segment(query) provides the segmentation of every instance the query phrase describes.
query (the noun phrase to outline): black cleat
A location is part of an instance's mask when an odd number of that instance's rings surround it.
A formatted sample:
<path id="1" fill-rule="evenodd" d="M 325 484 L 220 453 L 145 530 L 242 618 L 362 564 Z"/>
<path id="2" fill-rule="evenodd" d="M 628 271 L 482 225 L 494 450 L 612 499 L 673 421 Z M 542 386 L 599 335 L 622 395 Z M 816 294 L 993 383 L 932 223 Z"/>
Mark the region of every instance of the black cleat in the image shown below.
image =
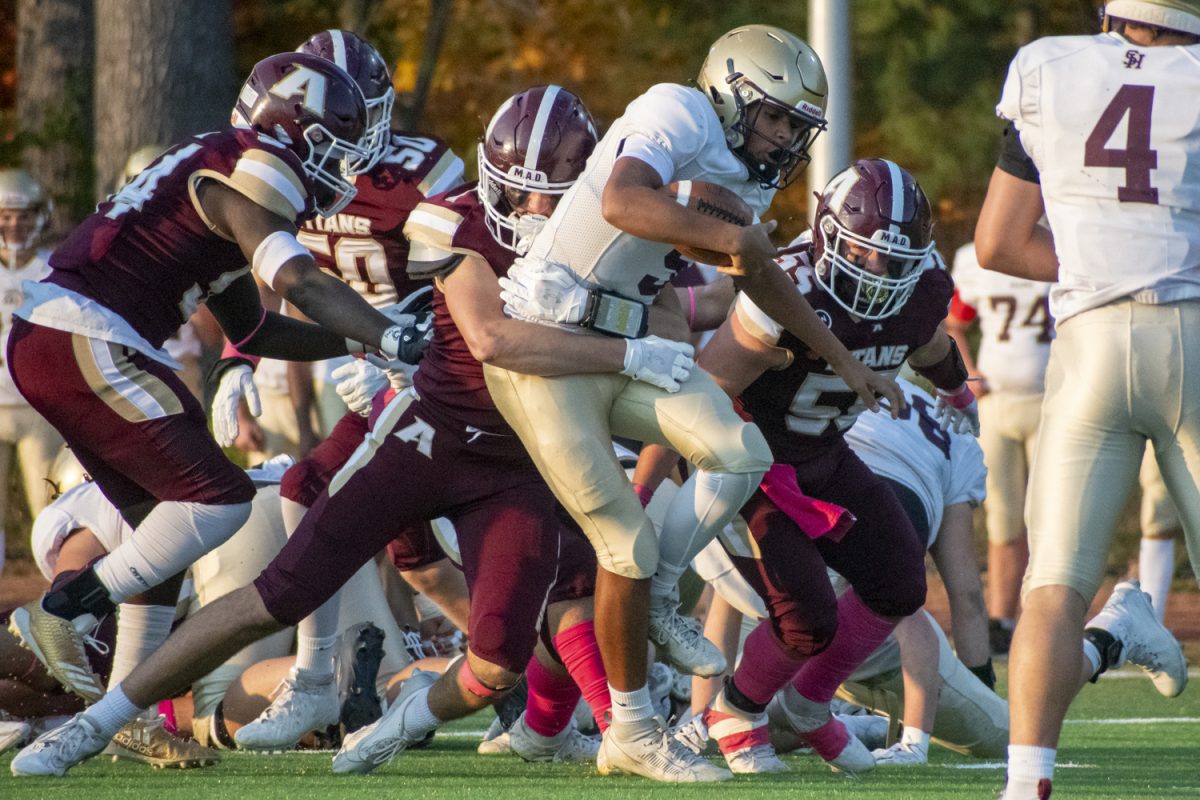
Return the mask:
<path id="1" fill-rule="evenodd" d="M 377 676 L 384 653 L 382 645 L 385 633 L 369 621 L 359 626 L 356 634 L 352 628 L 344 634 L 347 642 L 352 642 L 352 646 L 344 650 L 342 663 L 348 671 L 339 718 L 345 734 L 349 734 L 378 720 L 383 714 L 380 698 L 376 690 Z"/>

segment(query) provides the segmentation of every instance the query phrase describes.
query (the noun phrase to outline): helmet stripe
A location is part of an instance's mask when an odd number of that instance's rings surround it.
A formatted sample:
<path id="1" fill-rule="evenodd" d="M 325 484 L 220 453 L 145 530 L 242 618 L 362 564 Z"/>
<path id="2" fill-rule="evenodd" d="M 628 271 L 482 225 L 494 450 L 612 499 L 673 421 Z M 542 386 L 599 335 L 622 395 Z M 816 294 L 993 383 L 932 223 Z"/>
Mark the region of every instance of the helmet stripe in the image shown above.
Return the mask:
<path id="1" fill-rule="evenodd" d="M 560 91 L 560 87 L 553 85 L 547 87 L 543 94 L 541 103 L 537 111 L 526 155 L 524 166 L 529 169 L 536 169 L 540 156 L 540 151 L 546 127 L 555 102 Z"/>
<path id="2" fill-rule="evenodd" d="M 898 223 L 904 220 L 905 201 L 904 196 L 904 183 L 901 171 L 897 164 L 889 160 L 882 160 L 887 165 L 892 191 L 892 207 L 890 215 L 892 222 L 890 227 L 892 233 L 899 233 L 899 227 Z"/>
<path id="3" fill-rule="evenodd" d="M 329 33 L 332 41 L 333 51 L 333 61 L 336 65 L 344 70 L 347 70 L 346 46 L 344 33 L 340 30 L 330 30 Z"/>

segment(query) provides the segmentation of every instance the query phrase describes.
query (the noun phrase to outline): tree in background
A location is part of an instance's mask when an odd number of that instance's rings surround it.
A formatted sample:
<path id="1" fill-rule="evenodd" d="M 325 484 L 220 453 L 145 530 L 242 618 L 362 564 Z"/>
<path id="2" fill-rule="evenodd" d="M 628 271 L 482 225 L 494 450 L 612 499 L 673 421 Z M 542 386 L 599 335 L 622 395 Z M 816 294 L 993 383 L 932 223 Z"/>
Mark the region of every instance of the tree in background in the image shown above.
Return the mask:
<path id="1" fill-rule="evenodd" d="M 95 136 L 96 199 L 110 194 L 130 153 L 145 145 L 155 143 L 171 144 L 187 135 L 227 126 L 238 82 L 233 70 L 230 0 L 97 0 L 96 31 Z"/>

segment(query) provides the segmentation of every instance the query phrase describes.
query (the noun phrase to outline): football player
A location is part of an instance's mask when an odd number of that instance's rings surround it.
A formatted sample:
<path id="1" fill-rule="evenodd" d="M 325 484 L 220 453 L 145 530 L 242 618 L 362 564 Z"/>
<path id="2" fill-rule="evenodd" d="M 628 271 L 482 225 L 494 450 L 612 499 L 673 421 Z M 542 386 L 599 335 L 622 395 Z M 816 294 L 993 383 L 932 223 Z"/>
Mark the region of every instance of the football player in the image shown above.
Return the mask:
<path id="1" fill-rule="evenodd" d="M 1031 558 L 1023 586 L 1023 611 L 1015 631 L 1010 658 L 1011 743 L 1005 799 L 1049 798 L 1061 722 L 1085 672 L 1127 661 L 1151 666 L 1157 689 L 1172 697 L 1186 686 L 1186 664 L 1176 643 L 1156 626 L 1147 596 L 1132 585 L 1119 586 L 1108 605 L 1136 607 L 1147 624 L 1133 626 L 1122 644 L 1110 632 L 1087 630 L 1084 665 L 1072 643 L 1085 631 L 1085 614 L 1101 582 L 1112 535 L 1149 440 L 1180 514 L 1190 550 L 1200 547 L 1200 494 L 1193 468 L 1200 462 L 1200 417 L 1194 404 L 1200 372 L 1192 348 L 1200 321 L 1200 220 L 1196 174 L 1200 132 L 1195 115 L 1182 112 L 1200 88 L 1200 3 L 1195 0 L 1116 0 L 1105 5 L 1102 34 L 1043 38 L 1022 48 L 1012 62 L 997 111 L 1009 123 L 976 230 L 976 253 L 983 268 L 1057 284 L 1049 295 L 1057 330 L 1050 358 L 1027 512 Z M 1035 224 L 1046 213 L 1049 231 Z"/>
<path id="2" fill-rule="evenodd" d="M 793 336 L 743 292 L 732 314 L 702 352 L 702 365 L 731 397 L 737 397 L 767 437 L 777 464 L 741 511 L 756 545 L 738 567 L 764 599 L 771 616 L 747 641 L 747 655 L 705 717 L 721 721 L 717 740 L 732 767 L 739 771 L 771 771 L 783 767 L 766 741 L 765 706 L 778 689 L 788 686 L 784 704 L 793 728 L 834 768 L 857 773 L 873 767 L 873 756 L 828 711 L 835 689 L 885 639 L 899 620 L 916 612 L 925 600 L 924 547 L 891 488 L 851 451 L 843 436 L 866 405 L 822 357 Z M 806 233 L 787 250 L 777 269 L 829 325 L 829 329 L 864 365 L 892 377 L 906 361 L 938 388 L 937 412 L 945 425 L 978 434 L 975 404 L 958 351 L 940 326 L 952 293 L 952 282 L 933 249 L 930 204 L 913 176 L 891 161 L 861 160 L 832 179 L 819 197 L 811 241 Z M 858 519 L 848 531 L 839 527 L 814 540 L 791 513 L 795 490 L 844 507 Z M 826 564 L 846 577 L 853 588 L 838 599 L 825 576 Z M 645 456 L 652 466 L 662 455 Z"/>
<path id="3" fill-rule="evenodd" d="M 406 272 L 410 245 L 403 234 L 404 223 L 418 202 L 462 183 L 463 163 L 443 141 L 427 134 L 401 132 L 390 128 L 394 91 L 385 60 L 372 45 L 348 31 L 326 30 L 312 36 L 297 50 L 335 63 L 354 78 L 366 97 L 369 117 L 364 172 L 355 180 L 356 196 L 337 215 L 305 221 L 297 238 L 311 252 L 318 266 L 350 287 L 377 309 L 405 300 L 404 312 L 428 304 L 429 278 L 416 279 Z M 337 594 L 298 626 L 296 671 L 260 720 L 237 731 L 237 742 L 243 747 L 285 749 L 295 744 L 304 733 L 331 725 L 339 718 L 333 659 L 339 613 Z M 371 385 L 364 387 L 327 437 L 285 475 L 281 488 L 284 522 L 290 534 L 367 433 L 371 396 L 389 382 L 386 375 L 363 360 L 349 360 L 335 375 L 373 373 Z M 421 522 L 413 536 L 401 536 L 393 550 L 393 561 L 410 584 L 455 613 L 466 591 L 458 572 L 446 559 L 427 523 Z M 245 392 L 257 394 L 250 376 L 253 364 L 228 351 L 214 404 L 214 431 L 220 444 L 231 445 L 238 433 L 237 409 Z M 300 397 L 296 416 L 308 420 L 311 392 Z M 410 382 L 404 371 L 396 371 L 391 380 L 401 388 Z M 465 614 L 455 614 L 455 624 L 466 627 Z M 252 395 L 251 409 L 259 404 Z"/>
<path id="4" fill-rule="evenodd" d="M 584 368 L 617 369 L 630 346 L 617 339 L 591 340 L 509 319 L 502 314 L 496 272 L 503 272 L 513 255 L 488 234 L 481 203 L 468 201 L 459 214 L 453 207 L 476 189 L 443 195 L 429 216 L 450 221 L 454 250 L 438 254 L 417 273 L 438 275 L 445 292 L 435 298 L 434 337 L 415 380 L 420 395 L 404 390 L 381 409 L 369 435 L 321 494 L 285 547 L 252 585 L 230 593 L 199 613 L 124 682 L 130 697 L 148 705 L 206 671 L 238 648 L 313 612 L 401 529 L 444 514 L 454 522 L 468 583 L 474 587 L 470 612 L 470 651 L 461 665 L 431 687 L 426 679 L 411 680 L 385 718 L 348 738 L 333 767 L 340 772 L 368 772 L 443 722 L 488 705 L 512 686 L 529 661 L 538 638 L 537 623 L 548 600 L 548 632 L 578 634 L 595 569 L 588 547 L 558 521 L 554 500 L 517 440 L 490 403 L 476 357 L 486 355 L 510 366 L 550 372 Z M 521 168 L 513 173 L 527 181 L 528 193 L 512 197 L 506 213 L 546 212 L 581 169 L 595 142 L 594 124 L 578 99 L 556 86 L 524 92 L 500 110 L 508 117 L 499 146 L 520 165 L 535 164 L 540 179 Z M 73 721 L 74 735 L 43 738 L 18 770 L 57 774 L 97 752 L 130 711 L 110 701 L 113 693 Z M 555 643 L 566 662 L 590 649 L 584 635 L 577 646 Z M 661 346 L 649 339 L 642 348 Z"/>
<path id="5" fill-rule="evenodd" d="M 884 393 L 895 412 L 902 408 L 903 396 L 891 381 L 864 366 L 839 343 L 773 263 L 772 224 L 738 226 L 688 208 L 660 188 L 676 180 L 714 182 L 738 194 L 757 215 L 766 211 L 776 191 L 793 178 L 815 136 L 824 128 L 825 75 L 817 55 L 796 36 L 772 26 L 750 25 L 730 31 L 713 45 L 699 75 L 699 89 L 660 83 L 632 102 L 603 138 L 580 180 L 541 229 L 504 284 L 510 314 L 573 330 L 579 339 L 613 334 L 637 343 L 647 331 L 683 341 L 689 332 L 667 279 L 683 265 L 669 243 L 728 254 L 735 281 L 812 348 L 828 357 L 866 407 L 877 408 L 876 393 Z M 688 563 L 728 521 L 754 489 L 773 459 L 760 431 L 739 419 L 717 386 L 698 371 L 684 381 L 692 347 L 678 343 L 675 356 L 661 363 L 669 376 L 674 360 L 679 380 L 649 385 L 628 378 L 656 365 L 651 360 L 627 361 L 625 374 L 524 375 L 487 364 L 488 389 L 558 497 L 592 542 L 602 568 L 597 579 L 597 632 L 612 690 L 613 718 L 598 760 L 600 772 L 625 771 L 665 780 L 723 780 L 732 775 L 677 748 L 651 706 L 645 640 L 648 634 L 680 667 L 697 674 L 716 674 L 726 666 L 718 650 L 704 640 L 696 625 L 677 614 L 677 581 Z M 699 467 L 669 511 L 660 542 L 610 447 L 612 434 L 674 446 Z"/>
<path id="6" fill-rule="evenodd" d="M 239 111 L 248 125 L 189 138 L 170 149 L 83 222 L 51 256 L 52 274 L 40 283 L 29 283 L 8 342 L 8 365 L 19 392 L 58 429 L 86 469 L 136 532 L 129 541 L 77 574 L 59 576 L 45 597 L 28 605 L 29 645 L 60 682 L 98 697 L 100 688 L 83 651 L 82 633 L 127 597 L 159 586 L 230 536 L 248 516 L 254 487 L 244 473 L 227 460 L 209 433 L 203 409 L 172 370 L 178 365 L 162 350 L 162 343 L 205 301 L 231 339 L 247 352 L 297 359 L 325 358 L 368 346 L 392 360 L 411 348 L 403 328 L 375 310 L 346 285 L 321 272 L 295 236 L 298 224 L 316 213 L 332 216 L 354 197 L 345 159 L 362 157 L 367 114 L 361 89 L 341 68 L 316 56 L 289 53 L 270 57 L 256 64 L 238 96 Z M 323 327 L 296 322 L 262 310 L 252 271 Z M 13 769 L 57 772 L 52 748 L 38 747 Z M 112 701 L 120 710 L 138 709 L 117 689 Z"/>
<path id="7" fill-rule="evenodd" d="M 0 348 L 5 352 L 13 321 L 13 314 L 23 301 L 22 281 L 37 281 L 49 274 L 48 252 L 40 249 L 52 212 L 52 204 L 37 181 L 25 169 L 0 169 L 0 327 Z M 27 403 L 15 386 L 7 369 L 0 369 L 0 572 L 4 565 L 4 520 L 8 519 L 9 475 L 14 458 L 20 464 L 26 499 L 32 516 L 36 516 L 47 503 L 42 479 L 47 473 L 63 440 L 56 430 Z"/>

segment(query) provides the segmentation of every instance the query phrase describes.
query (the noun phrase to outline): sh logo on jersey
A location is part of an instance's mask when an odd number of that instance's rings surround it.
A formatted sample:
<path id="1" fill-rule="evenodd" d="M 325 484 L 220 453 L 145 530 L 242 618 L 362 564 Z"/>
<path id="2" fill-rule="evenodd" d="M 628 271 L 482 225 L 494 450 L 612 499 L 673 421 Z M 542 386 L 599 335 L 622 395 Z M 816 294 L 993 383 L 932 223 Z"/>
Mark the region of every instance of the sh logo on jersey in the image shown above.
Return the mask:
<path id="1" fill-rule="evenodd" d="M 1140 69 L 1145 58 L 1145 54 L 1136 50 L 1130 50 L 1125 53 L 1124 67 L 1128 69 Z"/>

